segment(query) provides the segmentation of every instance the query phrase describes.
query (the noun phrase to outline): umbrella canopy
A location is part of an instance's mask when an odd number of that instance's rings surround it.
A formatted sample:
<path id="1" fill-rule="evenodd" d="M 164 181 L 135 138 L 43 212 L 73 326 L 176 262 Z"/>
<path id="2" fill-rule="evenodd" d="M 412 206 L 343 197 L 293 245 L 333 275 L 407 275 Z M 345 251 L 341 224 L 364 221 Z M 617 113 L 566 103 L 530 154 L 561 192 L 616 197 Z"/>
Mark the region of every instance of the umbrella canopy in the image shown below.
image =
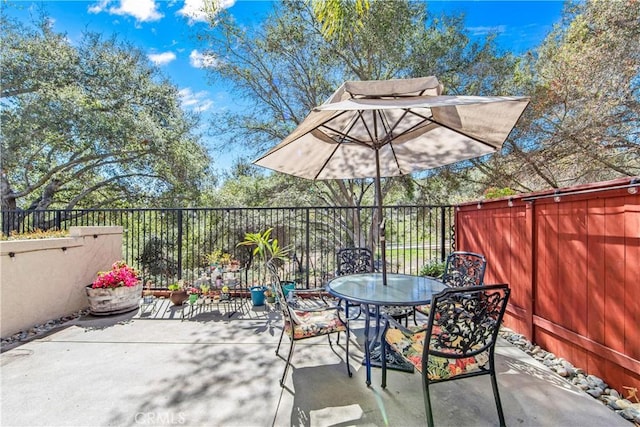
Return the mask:
<path id="1" fill-rule="evenodd" d="M 380 188 L 380 177 L 392 177 L 446 165 L 488 154 L 500 149 L 529 102 L 529 97 L 479 96 L 442 96 L 442 86 L 435 76 L 421 78 L 375 81 L 347 81 L 323 104 L 315 108 L 291 134 L 253 163 L 273 170 L 313 180 L 365 178 L 376 178 L 376 203 L 381 215 L 382 204 Z M 384 279 L 386 267 L 384 244 L 384 221 L 381 222 L 381 248 Z"/>
<path id="2" fill-rule="evenodd" d="M 289 174 L 315 180 L 377 177 L 376 163 L 372 161 L 374 151 L 378 151 L 380 160 L 380 176 L 387 177 L 404 175 L 477 157 L 499 150 L 529 102 L 527 97 L 441 96 L 442 87 L 435 76 L 417 79 L 346 82 L 323 104 L 315 108 L 290 135 L 255 162 L 258 165 Z"/>

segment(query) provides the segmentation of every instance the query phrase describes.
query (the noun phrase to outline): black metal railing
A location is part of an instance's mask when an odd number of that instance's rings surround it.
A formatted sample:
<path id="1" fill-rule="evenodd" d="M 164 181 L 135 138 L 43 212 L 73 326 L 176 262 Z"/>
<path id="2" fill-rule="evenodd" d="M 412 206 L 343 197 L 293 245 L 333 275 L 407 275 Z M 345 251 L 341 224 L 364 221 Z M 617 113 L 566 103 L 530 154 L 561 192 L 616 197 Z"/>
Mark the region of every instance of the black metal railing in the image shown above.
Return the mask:
<path id="1" fill-rule="evenodd" d="M 378 229 L 370 226 L 374 207 L 290 207 L 286 208 L 195 208 L 173 209 L 112 209 L 78 210 L 3 211 L 1 217 L 3 233 L 53 229 L 65 230 L 72 226 L 92 226 L 115 225 L 123 227 L 123 257 L 130 264 L 142 272 L 145 282 L 150 281 L 157 287 L 164 287 L 177 279 L 194 280 L 210 272 L 206 256 L 217 249 L 233 254 L 243 267 L 243 280 L 250 284 L 257 280 L 258 273 L 255 269 L 250 248 L 236 245 L 243 240 L 246 232 L 257 232 L 273 228 L 272 236 L 278 239 L 281 245 L 290 247 L 289 262 L 283 266 L 284 278 L 297 281 L 302 287 L 323 286 L 335 270 L 335 254 L 339 248 L 358 246 L 371 248 L 379 265 Z M 454 236 L 453 224 L 454 212 L 452 206 L 386 206 L 383 213 L 386 219 L 387 261 L 389 271 L 417 275 L 425 264 L 434 260 L 443 261 L 453 248 Z"/>

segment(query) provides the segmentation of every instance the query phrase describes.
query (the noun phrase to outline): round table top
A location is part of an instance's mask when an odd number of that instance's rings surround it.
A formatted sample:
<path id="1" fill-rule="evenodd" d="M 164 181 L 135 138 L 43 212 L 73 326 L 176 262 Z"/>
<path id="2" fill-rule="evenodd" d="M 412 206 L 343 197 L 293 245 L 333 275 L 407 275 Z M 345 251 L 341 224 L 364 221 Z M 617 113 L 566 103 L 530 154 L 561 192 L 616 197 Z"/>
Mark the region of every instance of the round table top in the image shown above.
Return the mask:
<path id="1" fill-rule="evenodd" d="M 442 282 L 434 278 L 401 274 L 387 273 L 387 286 L 383 285 L 382 273 L 362 273 L 336 277 L 327 284 L 326 289 L 331 295 L 357 303 L 377 305 L 405 305 L 410 306 L 427 304 L 431 302 L 433 295 L 445 289 L 446 285 Z"/>

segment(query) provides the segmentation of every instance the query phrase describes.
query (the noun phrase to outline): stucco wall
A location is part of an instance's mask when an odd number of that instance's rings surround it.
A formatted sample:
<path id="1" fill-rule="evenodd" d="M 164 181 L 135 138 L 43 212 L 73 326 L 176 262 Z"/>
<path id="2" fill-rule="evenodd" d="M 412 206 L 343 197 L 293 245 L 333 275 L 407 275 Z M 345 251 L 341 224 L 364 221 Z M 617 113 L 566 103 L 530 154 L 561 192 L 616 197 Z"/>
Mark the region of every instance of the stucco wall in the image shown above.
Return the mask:
<path id="1" fill-rule="evenodd" d="M 0 242 L 0 337 L 7 337 L 14 333 L 62 316 L 72 313 L 88 306 L 88 301 L 83 287 L 93 282 L 97 272 L 109 269 L 113 262 L 122 259 L 122 226 L 111 227 L 70 227 L 70 237 L 50 239 L 4 241 Z"/>

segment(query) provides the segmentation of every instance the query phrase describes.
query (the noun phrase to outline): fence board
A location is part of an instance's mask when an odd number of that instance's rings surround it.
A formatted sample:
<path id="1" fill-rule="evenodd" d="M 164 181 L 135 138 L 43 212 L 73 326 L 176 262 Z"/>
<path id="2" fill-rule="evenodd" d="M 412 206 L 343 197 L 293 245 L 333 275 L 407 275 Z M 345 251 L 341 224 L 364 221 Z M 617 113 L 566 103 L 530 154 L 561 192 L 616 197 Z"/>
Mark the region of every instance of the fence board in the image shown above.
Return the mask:
<path id="1" fill-rule="evenodd" d="M 558 263 L 558 299 L 563 322 L 569 329 L 583 335 L 587 333 L 587 312 L 588 308 L 586 286 L 586 257 L 587 235 L 586 224 L 587 220 L 586 213 L 586 200 L 570 201 L 559 205 L 558 232 L 559 230 L 558 252 L 559 258 Z"/>
<path id="2" fill-rule="evenodd" d="M 589 296 L 587 303 L 588 307 L 587 316 L 587 336 L 597 342 L 604 342 L 604 335 L 605 331 L 604 324 L 605 298 L 604 285 L 606 252 L 605 229 L 606 211 L 604 199 L 589 200 L 589 214 L 587 248 L 587 293 Z"/>
<path id="3" fill-rule="evenodd" d="M 620 392 L 625 392 L 623 386 L 640 388 L 640 261 L 640 195 L 626 191 L 631 178 L 559 190 L 562 198 L 556 203 L 553 191 L 514 197 L 511 210 L 506 200 L 484 201 L 480 209 L 474 204 L 461 205 L 456 213 L 457 249 L 470 250 L 490 255 L 486 281 L 503 281 L 511 285 L 512 295 L 504 323 L 529 337 L 533 342 L 593 374 L 601 377 Z M 525 218 L 517 217 L 522 212 Z"/>
<path id="4" fill-rule="evenodd" d="M 624 199 L 618 198 L 607 199 L 607 211 L 605 231 L 605 237 L 607 241 L 607 261 L 605 271 L 605 344 L 616 351 L 624 351 L 624 287 L 624 269 L 625 259 L 624 236 L 625 232 L 624 225 Z"/>
<path id="5" fill-rule="evenodd" d="M 537 240 L 536 262 L 533 264 L 536 269 L 536 284 L 535 291 L 536 299 L 535 301 L 536 305 L 535 312 L 540 316 L 546 319 L 557 322 L 559 314 L 558 309 L 558 296 L 554 285 L 558 276 L 557 260 L 558 254 L 557 244 L 558 240 L 557 233 L 557 204 L 544 204 L 534 210 Z"/>
<path id="6" fill-rule="evenodd" d="M 624 299 L 625 311 L 625 329 L 624 333 L 625 339 L 625 346 L 624 351 L 632 357 L 636 359 L 640 360 L 640 294 L 639 290 L 640 278 L 640 206 L 632 204 L 634 197 L 626 196 L 625 204 L 627 211 L 625 217 L 625 241 L 624 245 L 625 249 L 625 295 Z"/>

